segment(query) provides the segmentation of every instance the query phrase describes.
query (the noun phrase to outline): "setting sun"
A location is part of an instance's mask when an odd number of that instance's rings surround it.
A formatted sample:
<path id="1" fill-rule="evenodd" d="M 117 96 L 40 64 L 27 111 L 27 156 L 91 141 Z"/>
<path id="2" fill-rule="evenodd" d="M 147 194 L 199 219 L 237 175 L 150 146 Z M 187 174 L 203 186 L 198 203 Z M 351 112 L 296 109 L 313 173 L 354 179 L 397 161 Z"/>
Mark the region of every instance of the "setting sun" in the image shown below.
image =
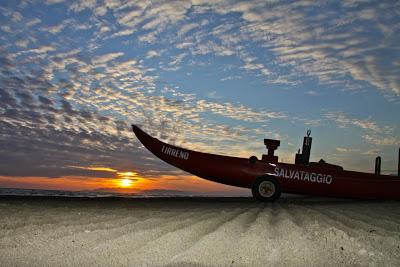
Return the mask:
<path id="1" fill-rule="evenodd" d="M 120 182 L 120 186 L 125 187 L 130 187 L 132 184 L 132 180 L 128 179 L 121 179 Z"/>
<path id="2" fill-rule="evenodd" d="M 131 171 L 129 172 L 117 172 L 118 182 L 120 187 L 128 188 L 132 186 L 134 182 L 137 182 L 138 178 L 139 178 L 137 173 L 135 172 L 131 172 Z"/>

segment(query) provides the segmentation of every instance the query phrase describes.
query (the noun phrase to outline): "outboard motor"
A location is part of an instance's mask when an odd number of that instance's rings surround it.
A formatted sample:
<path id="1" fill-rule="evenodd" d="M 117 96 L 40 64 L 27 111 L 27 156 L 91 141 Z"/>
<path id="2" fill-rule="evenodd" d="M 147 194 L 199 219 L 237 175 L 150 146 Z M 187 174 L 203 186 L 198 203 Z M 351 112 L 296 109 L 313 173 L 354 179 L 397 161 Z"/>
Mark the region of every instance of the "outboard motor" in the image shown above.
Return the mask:
<path id="1" fill-rule="evenodd" d="M 311 150 L 312 141 L 312 137 L 310 137 L 311 131 L 312 130 L 308 130 L 307 132 L 307 136 L 304 137 L 302 149 L 302 153 L 300 153 L 300 150 L 296 155 L 295 160 L 295 164 L 306 165 L 310 164 L 309 163 L 310 156 Z"/>

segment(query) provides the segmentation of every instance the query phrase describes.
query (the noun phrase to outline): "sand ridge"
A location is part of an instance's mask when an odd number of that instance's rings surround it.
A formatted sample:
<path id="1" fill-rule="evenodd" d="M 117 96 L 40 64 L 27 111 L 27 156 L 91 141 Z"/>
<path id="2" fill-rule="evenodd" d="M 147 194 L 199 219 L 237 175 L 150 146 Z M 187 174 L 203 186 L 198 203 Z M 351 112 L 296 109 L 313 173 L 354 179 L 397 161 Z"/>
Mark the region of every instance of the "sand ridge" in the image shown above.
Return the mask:
<path id="1" fill-rule="evenodd" d="M 104 198 L 21 197 L 0 197 L 0 266 L 223 266 L 400 266 L 400 201 L 368 201 L 297 197 L 283 198 L 274 203 L 259 203 L 250 198 L 154 198 L 140 199 Z"/>

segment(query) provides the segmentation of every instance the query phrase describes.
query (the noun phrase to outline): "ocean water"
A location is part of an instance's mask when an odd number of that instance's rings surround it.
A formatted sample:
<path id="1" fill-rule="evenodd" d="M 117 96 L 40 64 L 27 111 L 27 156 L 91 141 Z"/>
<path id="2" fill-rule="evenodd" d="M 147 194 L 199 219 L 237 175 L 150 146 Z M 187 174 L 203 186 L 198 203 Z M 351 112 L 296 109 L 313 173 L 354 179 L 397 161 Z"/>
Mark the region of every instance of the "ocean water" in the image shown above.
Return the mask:
<path id="1" fill-rule="evenodd" d="M 4 188 L 0 188 L 0 196 L 49 196 L 72 197 L 138 197 L 134 194 L 125 194 L 110 192 L 83 191 L 73 191 L 53 190 L 31 189 Z"/>
<path id="2" fill-rule="evenodd" d="M 76 197 L 99 198 L 113 197 L 132 198 L 140 198 L 163 197 L 246 197 L 250 196 L 250 193 L 230 194 L 226 192 L 214 192 L 210 193 L 196 192 L 185 191 L 175 190 L 164 190 L 160 189 L 150 190 L 144 191 L 140 193 L 127 193 L 104 191 L 77 191 L 55 190 L 33 189 L 4 188 L 3 188 L 0 188 L 0 196 L 41 196 L 64 197 Z"/>

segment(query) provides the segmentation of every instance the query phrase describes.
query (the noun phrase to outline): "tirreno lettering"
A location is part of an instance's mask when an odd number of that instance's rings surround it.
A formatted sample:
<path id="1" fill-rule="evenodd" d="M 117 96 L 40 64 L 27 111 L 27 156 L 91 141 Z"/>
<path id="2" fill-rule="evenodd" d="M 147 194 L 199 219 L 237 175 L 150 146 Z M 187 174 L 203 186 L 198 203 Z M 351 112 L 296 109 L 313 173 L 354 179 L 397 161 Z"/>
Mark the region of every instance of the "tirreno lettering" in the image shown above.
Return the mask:
<path id="1" fill-rule="evenodd" d="M 179 149 L 176 149 L 166 146 L 163 145 L 161 151 L 163 153 L 170 156 L 174 156 L 174 157 L 186 160 L 189 158 L 189 152 L 183 151 Z"/>
<path id="2" fill-rule="evenodd" d="M 274 171 L 276 176 L 285 178 L 290 179 L 294 179 L 311 182 L 316 183 L 320 183 L 331 184 L 333 179 L 332 175 L 328 175 L 319 173 L 310 173 L 305 171 L 291 170 L 286 169 L 277 167 L 276 166 Z"/>

